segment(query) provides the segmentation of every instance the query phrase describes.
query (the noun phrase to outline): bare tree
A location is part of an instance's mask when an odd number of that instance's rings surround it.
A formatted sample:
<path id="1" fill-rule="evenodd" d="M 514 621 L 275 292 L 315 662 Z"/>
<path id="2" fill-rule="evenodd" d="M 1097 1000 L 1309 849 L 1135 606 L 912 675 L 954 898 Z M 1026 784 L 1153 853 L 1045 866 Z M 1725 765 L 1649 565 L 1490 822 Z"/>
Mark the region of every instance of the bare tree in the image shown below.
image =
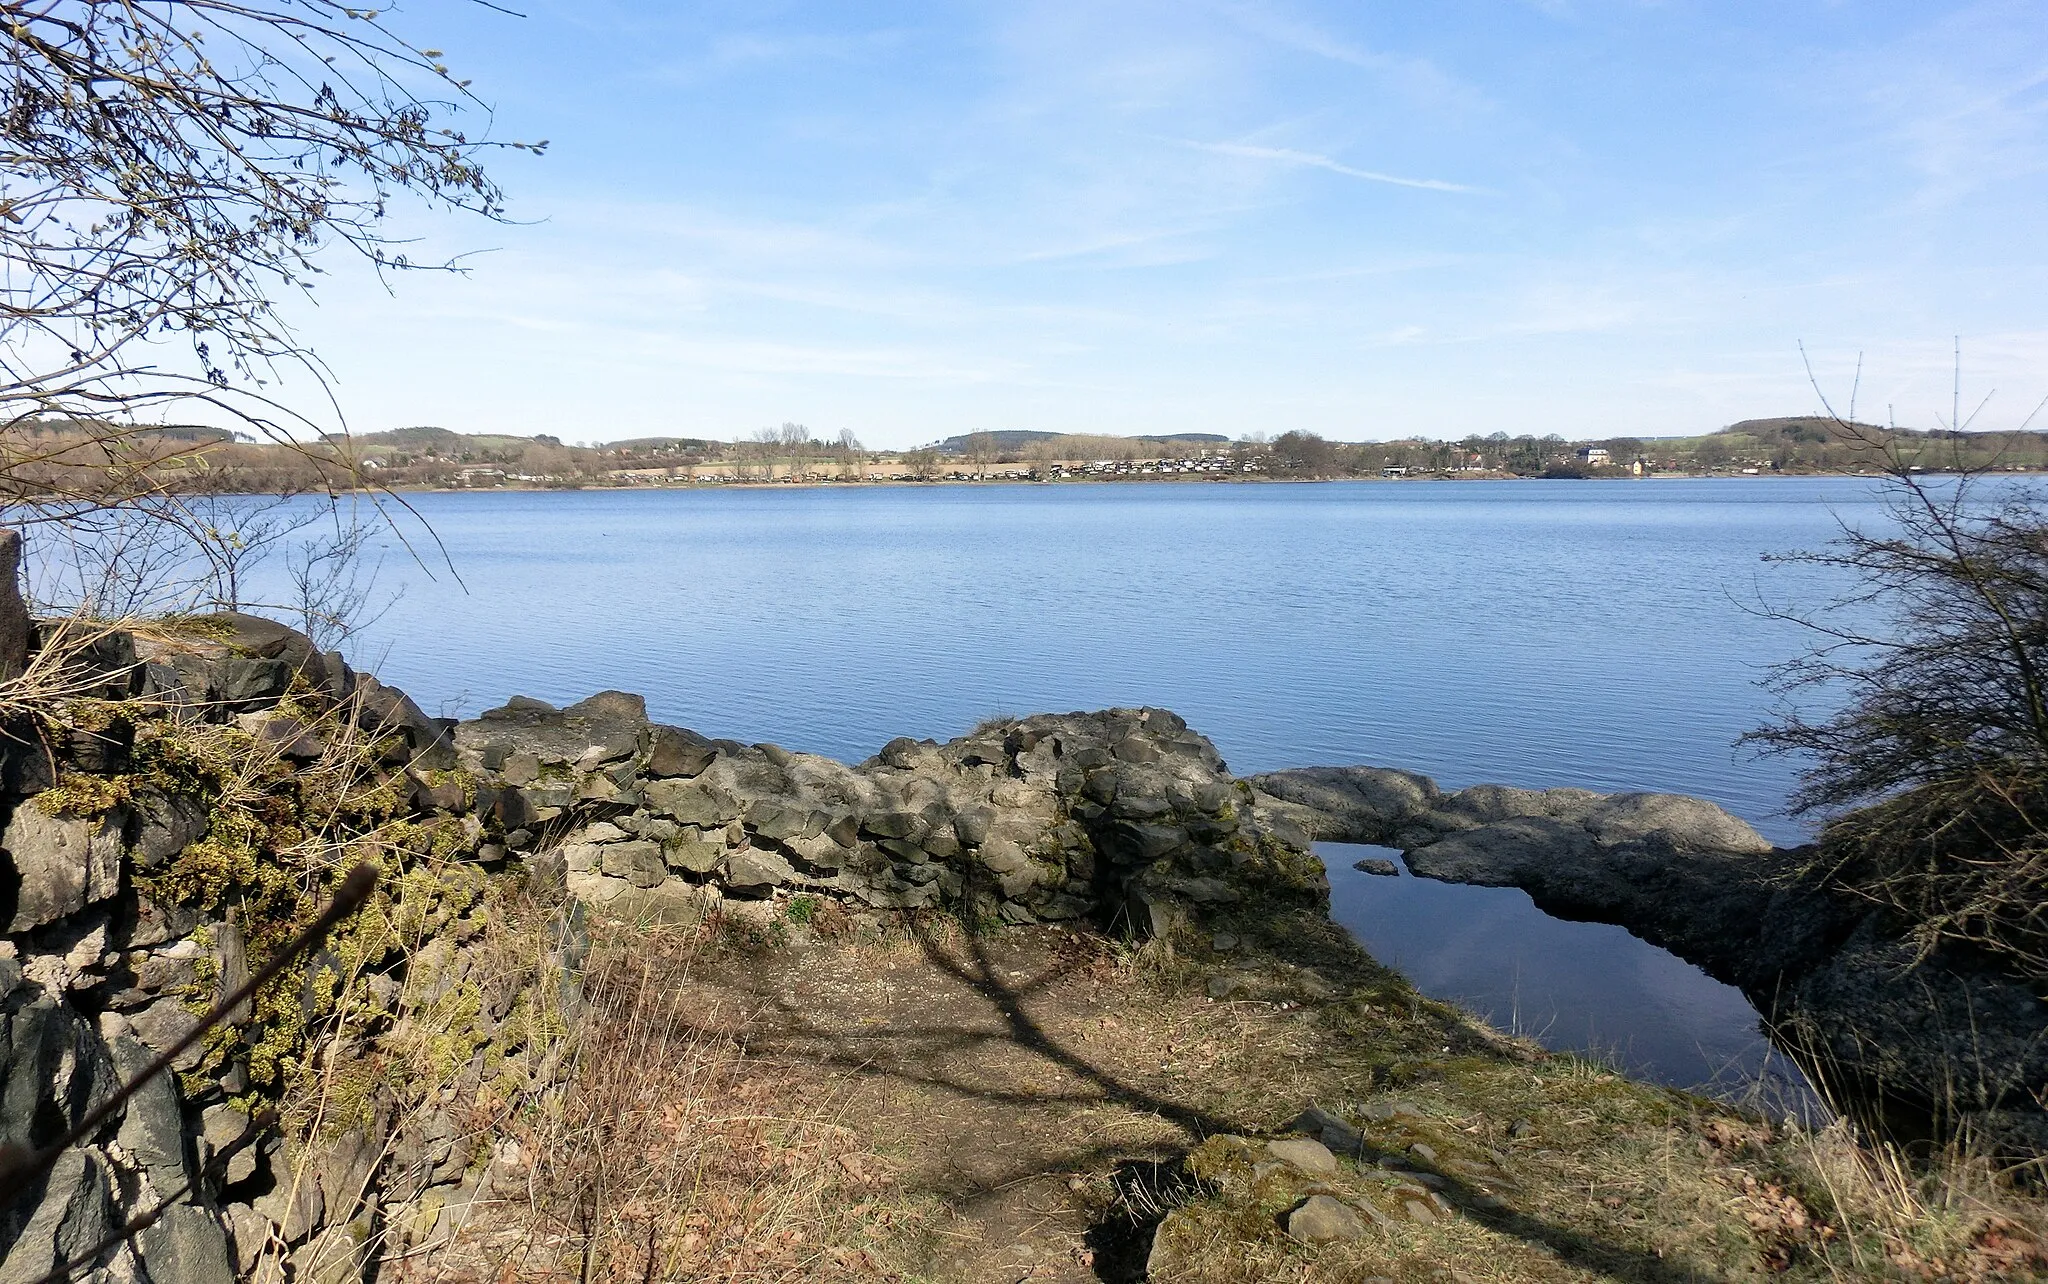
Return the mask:
<path id="1" fill-rule="evenodd" d="M 987 464 L 995 457 L 997 449 L 997 439 L 993 433 L 984 431 L 970 434 L 966 443 L 969 456 L 976 468 L 977 478 L 986 480 Z"/>
<path id="2" fill-rule="evenodd" d="M 1764 606 L 1764 614 L 1799 624 L 1818 639 L 1809 653 L 1776 669 L 1772 683 L 1786 701 L 1774 722 L 1745 738 L 1768 752 L 1800 754 L 1808 763 L 1793 808 L 1826 818 L 1811 873 L 1829 887 L 1869 899 L 1901 916 L 1925 950 L 1956 939 L 1988 949 L 2030 976 L 2048 979 L 2048 506 L 2036 488 L 1986 491 L 1977 472 L 1959 467 L 1939 479 L 1923 474 L 1926 444 L 1854 423 L 1853 393 L 1848 416 L 1827 412 L 1847 439 L 1860 442 L 1870 466 L 1888 479 L 1884 523 L 1875 529 L 1846 525 L 1834 544 L 1776 559 L 1849 573 L 1849 588 L 1819 609 Z M 1825 696 L 1826 716 L 1811 718 L 1792 701 L 1806 692 Z M 1974 417 L 1961 414 L 1960 380 L 1945 428 L 1959 436 Z M 1950 464 L 1959 463 L 1966 447 L 1957 441 Z"/>
<path id="3" fill-rule="evenodd" d="M 338 245 L 379 273 L 458 264 L 415 261 L 384 227 L 393 200 L 403 194 L 497 220 L 505 215 L 500 191 L 478 163 L 493 142 L 452 127 L 455 114 L 481 106 L 434 51 L 400 37 L 379 12 L 318 0 L 0 0 L 0 252 L 9 268 L 0 281 L 0 521 L 76 523 L 115 507 L 173 512 L 150 502 L 179 493 L 210 447 L 204 436 L 170 437 L 144 422 L 171 412 L 229 419 L 251 434 L 301 452 L 333 490 L 361 480 L 347 448 L 307 439 L 313 419 L 274 400 L 267 391 L 283 369 L 297 369 L 325 388 L 325 369 L 286 324 L 277 305 L 284 295 L 310 291 L 327 268 L 321 250 Z"/>

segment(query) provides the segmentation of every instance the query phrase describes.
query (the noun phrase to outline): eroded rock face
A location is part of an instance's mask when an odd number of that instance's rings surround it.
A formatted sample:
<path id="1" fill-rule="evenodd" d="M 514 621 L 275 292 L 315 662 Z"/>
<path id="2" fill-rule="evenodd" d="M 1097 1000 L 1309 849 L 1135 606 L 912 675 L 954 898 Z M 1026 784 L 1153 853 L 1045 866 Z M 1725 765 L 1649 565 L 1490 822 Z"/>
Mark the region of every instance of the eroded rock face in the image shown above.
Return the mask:
<path id="1" fill-rule="evenodd" d="M 1799 872 L 1808 852 L 1775 848 L 1740 819 L 1703 800 L 1664 794 L 1601 794 L 1575 789 L 1528 790 L 1488 784 L 1446 795 L 1424 777 L 1369 766 L 1283 771 L 1252 779 L 1263 805 L 1285 813 L 1323 840 L 1398 846 L 1414 874 L 1444 881 L 1521 888 L 1552 915 L 1620 925 L 1742 990 L 1797 1055 L 1871 1106 L 1885 1106 L 1908 1128 L 1969 1126 L 2020 1154 L 2048 1154 L 2048 1039 L 2048 1006 L 2029 984 L 1978 953 L 1953 946 L 1923 957 L 1895 921 L 1866 905 L 1805 889 Z"/>

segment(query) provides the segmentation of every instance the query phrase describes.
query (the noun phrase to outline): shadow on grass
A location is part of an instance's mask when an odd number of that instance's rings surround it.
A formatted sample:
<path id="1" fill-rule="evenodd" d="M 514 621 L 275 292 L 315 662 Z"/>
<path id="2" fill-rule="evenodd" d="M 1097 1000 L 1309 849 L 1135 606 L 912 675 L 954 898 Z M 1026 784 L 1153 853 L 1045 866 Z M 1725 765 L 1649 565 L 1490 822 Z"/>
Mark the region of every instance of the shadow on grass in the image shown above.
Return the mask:
<path id="1" fill-rule="evenodd" d="M 1056 964 L 1020 982 L 992 956 L 989 940 L 970 937 L 952 946 L 921 933 L 916 938 L 925 962 L 959 989 L 931 1020 L 850 1030 L 830 1028 L 800 1012 L 787 1012 L 783 1029 L 752 1032 L 747 1041 L 750 1055 L 832 1067 L 856 1077 L 879 1078 L 983 1105 L 1024 1109 L 1111 1106 L 1166 1122 L 1175 1138 L 1151 1148 L 1089 1138 L 1070 1146 L 1051 1146 L 1017 1164 L 984 1173 L 969 1189 L 931 1190 L 957 1213 L 971 1216 L 979 1206 L 1025 1183 L 1109 1169 L 1118 1198 L 1087 1234 L 1099 1280 L 1141 1281 L 1153 1231 L 1171 1206 L 1192 1196 L 1180 1161 L 1187 1151 L 1211 1135 L 1248 1131 L 1247 1124 L 1215 1114 L 1188 1097 L 1150 1088 L 1055 1037 L 1032 1008 L 1067 972 Z M 1500 1209 L 1446 1173 L 1442 1195 L 1465 1216 L 1541 1248 L 1564 1263 L 1632 1284 L 1714 1284 L 1730 1277 L 1704 1266 L 1618 1245 L 1528 1213 Z M 1040 1090 L 1014 1073 L 1010 1087 L 992 1083 L 974 1067 L 989 1054 L 1024 1054 L 1023 1063 L 1064 1072 L 1069 1088 Z M 986 1161 L 1011 1138 L 990 1137 L 977 1157 Z M 1153 1192 L 1148 1199 L 1132 1200 L 1132 1190 Z"/>

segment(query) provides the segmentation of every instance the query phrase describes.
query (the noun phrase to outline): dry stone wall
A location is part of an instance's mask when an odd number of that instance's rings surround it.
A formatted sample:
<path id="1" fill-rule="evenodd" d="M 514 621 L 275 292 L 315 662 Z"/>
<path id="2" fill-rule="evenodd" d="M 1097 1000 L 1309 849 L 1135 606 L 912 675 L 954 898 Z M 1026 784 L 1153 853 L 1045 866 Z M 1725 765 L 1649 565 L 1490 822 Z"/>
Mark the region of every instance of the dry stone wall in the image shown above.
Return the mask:
<path id="1" fill-rule="evenodd" d="M 141 637 L 117 632 L 76 645 L 64 715 L 10 726 L 0 758 L 0 1144 L 46 1146 L 197 1023 L 197 1014 L 237 986 L 292 924 L 276 920 L 312 869 L 275 867 L 317 828 L 312 810 L 362 813 L 333 833 L 332 867 L 349 861 L 351 837 L 373 828 L 387 875 L 370 911 L 293 983 L 238 1013 L 0 1216 L 0 1283 L 35 1280 L 90 1251 L 133 1217 L 169 1206 L 153 1227 L 97 1256 L 80 1277 L 108 1281 L 350 1281 L 373 1273 L 375 1256 L 432 1240 L 515 1175 L 490 1148 L 476 1103 L 513 1107 L 530 1085 L 561 1082 L 582 905 L 624 914 L 762 908 L 794 895 L 838 897 L 868 912 L 930 911 L 1012 923 L 1083 920 L 1144 934 L 1273 899 L 1312 903 L 1327 890 L 1302 830 L 1253 800 L 1206 740 L 1165 710 L 1112 710 L 992 722 L 949 744 L 899 739 L 857 766 L 652 723 L 639 697 L 608 691 L 562 709 L 520 698 L 465 723 L 429 717 L 409 698 L 271 621 L 227 614 Z M 522 974 L 478 966 L 477 947 L 514 893 L 561 907 Z M 326 1068 L 317 1126 L 280 1128 L 275 1112 L 305 1117 L 305 1065 L 317 1048 Z"/>
<path id="2" fill-rule="evenodd" d="M 1004 720 L 945 744 L 899 738 L 857 767 L 767 744 L 748 746 L 649 723 L 639 697 L 609 691 L 562 710 L 520 699 L 454 729 L 458 767 L 476 782 L 474 803 L 489 818 L 486 848 L 528 855 L 538 871 L 592 904 L 644 910 L 800 893 L 833 895 L 878 910 L 944 909 L 1017 924 L 1090 918 L 1155 934 L 1196 906 L 1233 903 L 1249 891 L 1319 895 L 1320 867 L 1304 850 L 1305 835 L 1255 810 L 1209 741 L 1164 709 L 1126 709 Z"/>

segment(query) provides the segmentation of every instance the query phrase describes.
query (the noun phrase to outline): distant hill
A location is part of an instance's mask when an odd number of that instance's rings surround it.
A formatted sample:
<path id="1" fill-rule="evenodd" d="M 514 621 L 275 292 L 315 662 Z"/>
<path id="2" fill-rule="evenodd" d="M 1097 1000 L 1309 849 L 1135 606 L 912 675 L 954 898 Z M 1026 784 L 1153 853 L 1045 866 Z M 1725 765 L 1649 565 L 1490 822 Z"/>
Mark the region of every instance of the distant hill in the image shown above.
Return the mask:
<path id="1" fill-rule="evenodd" d="M 726 443 L 709 439 L 686 437 L 646 437 L 622 440 L 606 443 L 606 449 L 629 451 L 636 454 L 648 454 L 673 451 L 700 452 L 723 447 Z"/>
<path id="2" fill-rule="evenodd" d="M 139 439 L 157 438 L 185 442 L 210 443 L 225 443 L 237 440 L 252 440 L 247 435 L 224 429 L 200 425 L 168 425 L 136 426 L 116 425 L 106 421 L 53 417 L 22 420 L 17 426 L 19 430 L 40 435 L 62 435 L 77 434 L 103 437 L 115 431 Z"/>
<path id="3" fill-rule="evenodd" d="M 365 456 L 374 457 L 389 452 L 424 454 L 430 451 L 437 455 L 450 458 L 463 454 L 515 451 L 538 442 L 560 446 L 560 441 L 550 437 L 534 437 L 494 434 L 467 434 L 433 426 L 411 426 L 373 433 L 357 434 L 345 438 L 338 434 L 327 434 L 325 439 L 337 443 L 346 440 Z"/>
<path id="4" fill-rule="evenodd" d="M 1745 435 L 1764 441 L 1806 442 L 1815 444 L 1881 437 L 1889 431 L 1879 425 L 1850 421 L 1839 421 L 1829 416 L 1806 415 L 1763 418 L 1740 421 L 1718 431 L 1715 435 Z"/>

